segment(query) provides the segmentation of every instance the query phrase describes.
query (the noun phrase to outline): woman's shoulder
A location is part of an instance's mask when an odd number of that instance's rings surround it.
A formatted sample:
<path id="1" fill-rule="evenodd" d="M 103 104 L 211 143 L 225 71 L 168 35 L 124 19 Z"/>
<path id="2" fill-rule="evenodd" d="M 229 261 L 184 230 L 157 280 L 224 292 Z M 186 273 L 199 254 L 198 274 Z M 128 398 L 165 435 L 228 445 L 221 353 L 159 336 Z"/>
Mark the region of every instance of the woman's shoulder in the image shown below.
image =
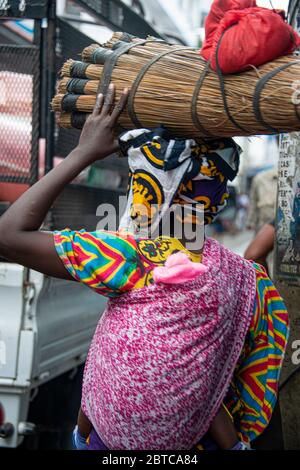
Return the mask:
<path id="1" fill-rule="evenodd" d="M 136 240 L 133 234 L 128 232 L 121 231 L 117 231 L 105 230 L 104 229 L 92 231 L 84 229 L 76 230 L 72 230 L 69 228 L 62 229 L 64 230 L 54 232 L 54 236 L 66 241 L 70 240 L 75 241 L 78 243 L 82 242 L 89 243 L 112 243 L 118 243 L 126 242 L 132 245 L 136 245 Z"/>

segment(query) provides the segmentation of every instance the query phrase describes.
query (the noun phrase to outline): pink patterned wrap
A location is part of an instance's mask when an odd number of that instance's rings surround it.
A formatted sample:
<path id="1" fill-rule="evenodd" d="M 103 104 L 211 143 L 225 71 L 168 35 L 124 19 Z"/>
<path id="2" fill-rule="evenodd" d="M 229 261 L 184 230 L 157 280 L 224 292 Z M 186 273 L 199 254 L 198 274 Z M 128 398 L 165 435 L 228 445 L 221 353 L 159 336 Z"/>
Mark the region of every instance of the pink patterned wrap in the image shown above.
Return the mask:
<path id="1" fill-rule="evenodd" d="M 225 397 L 236 365 L 242 350 L 253 312 L 256 289 L 256 275 L 252 264 L 228 250 L 212 239 L 207 239 L 204 245 L 203 263 L 208 269 L 195 279 L 184 284 L 170 285 L 159 284 L 132 291 L 110 301 L 106 310 L 99 322 L 90 349 L 86 365 L 83 384 L 82 408 L 106 446 L 110 449 L 153 450 L 180 450 L 191 449 L 207 431 Z"/>

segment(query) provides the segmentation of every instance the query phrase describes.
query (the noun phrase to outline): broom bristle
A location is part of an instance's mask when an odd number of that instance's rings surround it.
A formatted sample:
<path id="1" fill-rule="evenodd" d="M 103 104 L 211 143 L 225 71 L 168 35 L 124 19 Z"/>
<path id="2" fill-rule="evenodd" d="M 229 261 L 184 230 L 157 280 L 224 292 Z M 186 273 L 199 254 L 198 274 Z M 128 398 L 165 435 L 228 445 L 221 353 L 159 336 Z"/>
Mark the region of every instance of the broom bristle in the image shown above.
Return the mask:
<path id="1" fill-rule="evenodd" d="M 83 49 L 82 54 L 82 60 L 86 62 L 90 62 L 90 60 L 92 56 L 95 51 L 96 50 L 100 47 L 102 47 L 98 44 L 91 44 L 91 45 Z"/>
<path id="2" fill-rule="evenodd" d="M 70 77 L 70 73 L 72 66 L 75 62 L 73 59 L 68 59 L 63 65 L 60 71 L 60 76 L 63 77 Z"/>
<path id="3" fill-rule="evenodd" d="M 61 94 L 66 94 L 67 92 L 67 85 L 70 79 L 67 75 L 60 80 L 58 87 L 58 93 Z"/>
<path id="4" fill-rule="evenodd" d="M 56 112 L 60 112 L 62 111 L 61 106 L 62 100 L 64 96 L 63 94 L 56 94 L 52 100 L 51 105 L 53 111 Z"/>
<path id="5" fill-rule="evenodd" d="M 69 113 L 61 113 L 58 118 L 57 121 L 60 127 L 68 129 L 71 129 L 72 127 L 72 115 Z"/>

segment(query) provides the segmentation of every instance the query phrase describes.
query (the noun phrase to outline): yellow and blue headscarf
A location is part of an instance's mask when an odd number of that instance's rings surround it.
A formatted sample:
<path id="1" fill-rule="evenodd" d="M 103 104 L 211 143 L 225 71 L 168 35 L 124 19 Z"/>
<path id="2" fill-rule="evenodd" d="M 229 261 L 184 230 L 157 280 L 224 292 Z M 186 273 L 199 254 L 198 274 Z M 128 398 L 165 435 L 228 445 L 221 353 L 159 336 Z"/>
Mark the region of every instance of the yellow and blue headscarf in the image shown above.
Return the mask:
<path id="1" fill-rule="evenodd" d="M 129 158 L 130 173 L 129 177 L 128 200 L 127 209 L 122 219 L 120 228 L 125 228 L 134 232 L 135 221 L 138 215 L 136 207 L 143 204 L 147 209 L 147 216 L 143 223 L 149 226 L 154 220 L 156 214 L 151 212 L 152 206 L 162 206 L 169 207 L 173 204 L 200 203 L 203 207 L 205 224 L 212 223 L 217 214 L 225 207 L 227 198 L 229 197 L 227 185 L 229 180 L 233 180 L 238 172 L 239 166 L 240 147 L 231 139 L 226 138 L 209 141 L 195 141 L 191 139 L 183 139 L 173 138 L 163 126 L 154 130 L 140 129 L 127 132 L 119 138 L 122 153 Z"/>

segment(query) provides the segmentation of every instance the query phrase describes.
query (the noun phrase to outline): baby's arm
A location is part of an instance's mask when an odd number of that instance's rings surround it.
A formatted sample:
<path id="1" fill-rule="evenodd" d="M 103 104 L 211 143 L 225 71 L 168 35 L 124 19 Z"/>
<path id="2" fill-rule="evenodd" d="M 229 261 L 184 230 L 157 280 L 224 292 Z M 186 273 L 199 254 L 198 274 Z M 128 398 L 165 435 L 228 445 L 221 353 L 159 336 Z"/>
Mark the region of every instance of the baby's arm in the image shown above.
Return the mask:
<path id="1" fill-rule="evenodd" d="M 92 425 L 88 419 L 84 414 L 82 410 L 82 408 L 80 408 L 78 415 L 77 424 L 79 433 L 83 438 L 87 439 L 90 434 L 92 430 Z"/>

